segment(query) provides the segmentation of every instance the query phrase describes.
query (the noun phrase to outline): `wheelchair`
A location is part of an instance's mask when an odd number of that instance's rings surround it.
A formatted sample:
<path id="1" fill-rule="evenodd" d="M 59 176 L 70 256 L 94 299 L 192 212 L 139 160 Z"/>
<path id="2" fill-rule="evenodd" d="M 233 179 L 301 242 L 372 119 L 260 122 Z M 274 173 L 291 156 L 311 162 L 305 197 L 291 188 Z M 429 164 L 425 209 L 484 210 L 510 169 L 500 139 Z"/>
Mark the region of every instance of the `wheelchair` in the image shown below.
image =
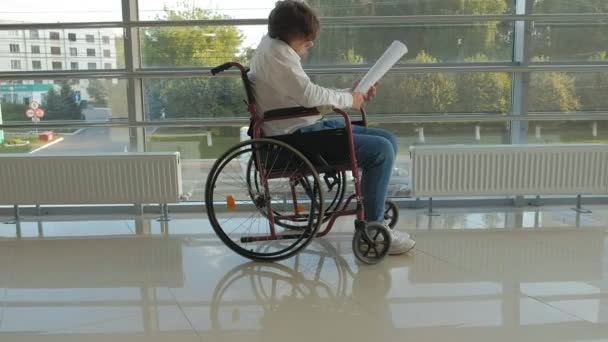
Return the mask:
<path id="1" fill-rule="evenodd" d="M 251 114 L 248 134 L 251 138 L 232 147 L 216 160 L 208 174 L 205 190 L 205 205 L 210 224 L 224 244 L 238 254 L 254 261 L 269 262 L 279 261 L 293 256 L 303 249 L 315 238 L 327 235 L 339 216 L 355 215 L 355 230 L 352 245 L 354 254 L 359 261 L 365 264 L 377 264 L 388 254 L 391 242 L 390 231 L 398 221 L 398 208 L 390 199 L 385 202 L 385 224 L 365 222 L 359 174 L 353 142 L 352 125 L 367 125 L 365 110 L 361 110 L 362 120 L 351 122 L 348 113 L 333 107 L 333 113 L 343 116 L 346 128 L 265 137 L 262 130 L 262 124 L 269 122 L 321 114 L 316 108 L 291 108 L 268 111 L 262 115 L 258 112 L 251 85 L 247 75 L 249 70 L 237 62 L 229 62 L 212 69 L 212 76 L 233 68 L 239 69 L 245 89 L 247 110 Z M 351 176 L 355 192 L 345 199 L 348 172 Z"/>

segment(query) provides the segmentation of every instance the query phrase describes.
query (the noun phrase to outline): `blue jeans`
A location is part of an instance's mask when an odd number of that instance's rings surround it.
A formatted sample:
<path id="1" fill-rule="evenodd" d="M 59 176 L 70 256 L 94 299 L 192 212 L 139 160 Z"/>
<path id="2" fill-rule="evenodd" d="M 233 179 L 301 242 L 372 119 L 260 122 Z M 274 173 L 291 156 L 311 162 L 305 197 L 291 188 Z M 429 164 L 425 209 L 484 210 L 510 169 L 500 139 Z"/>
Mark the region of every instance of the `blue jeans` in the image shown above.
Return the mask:
<path id="1" fill-rule="evenodd" d="M 369 222 L 383 222 L 384 218 L 384 204 L 388 189 L 389 182 L 396 157 L 398 148 L 396 136 L 385 130 L 352 125 L 353 137 L 356 157 L 359 166 L 362 170 L 361 183 L 365 216 L 365 220 Z M 324 119 L 311 125 L 299 129 L 298 132 L 308 132 L 339 128 L 345 128 L 344 121 L 340 119 Z"/>

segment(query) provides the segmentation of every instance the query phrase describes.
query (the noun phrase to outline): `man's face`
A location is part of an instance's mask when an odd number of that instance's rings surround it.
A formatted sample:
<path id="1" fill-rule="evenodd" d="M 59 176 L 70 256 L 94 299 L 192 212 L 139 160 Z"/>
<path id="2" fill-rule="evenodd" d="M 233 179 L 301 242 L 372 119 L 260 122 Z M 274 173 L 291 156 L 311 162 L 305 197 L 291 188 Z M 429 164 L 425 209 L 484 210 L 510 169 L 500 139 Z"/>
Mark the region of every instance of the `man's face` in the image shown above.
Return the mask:
<path id="1" fill-rule="evenodd" d="M 314 42 L 308 38 L 295 38 L 290 41 L 289 45 L 293 48 L 300 57 L 305 57 L 310 49 L 314 46 Z"/>

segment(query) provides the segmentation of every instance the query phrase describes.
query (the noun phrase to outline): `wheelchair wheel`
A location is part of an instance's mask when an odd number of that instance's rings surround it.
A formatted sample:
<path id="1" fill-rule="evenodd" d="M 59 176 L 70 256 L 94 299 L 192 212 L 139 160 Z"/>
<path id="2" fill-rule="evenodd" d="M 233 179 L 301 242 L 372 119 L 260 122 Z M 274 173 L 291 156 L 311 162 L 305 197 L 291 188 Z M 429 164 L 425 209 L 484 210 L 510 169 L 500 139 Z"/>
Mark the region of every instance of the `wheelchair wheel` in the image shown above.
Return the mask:
<path id="1" fill-rule="evenodd" d="M 393 229 L 397 223 L 399 218 L 399 212 L 396 204 L 394 201 L 387 199 L 386 201 L 385 199 L 384 216 L 384 222 L 389 228 Z"/>
<path id="2" fill-rule="evenodd" d="M 334 183 L 331 188 L 326 182 L 321 181 L 321 188 L 323 192 L 323 198 L 327 201 L 331 199 L 328 204 L 326 201 L 326 208 L 324 212 L 323 223 L 327 222 L 331 217 L 334 211 L 338 209 L 344 198 L 346 186 L 346 175 L 344 171 L 336 173 L 333 177 Z M 250 195 L 260 191 L 260 185 L 258 181 L 258 172 L 253 159 L 250 157 L 247 168 L 247 181 Z M 303 218 L 297 219 L 282 217 L 280 212 L 274 211 L 276 219 L 276 224 L 284 228 L 295 230 L 302 228 L 301 222 Z M 310 192 L 309 196 L 313 196 L 312 191 L 311 180 L 307 177 L 301 177 L 296 181 L 294 190 Z"/>
<path id="3" fill-rule="evenodd" d="M 256 261 L 276 261 L 288 258 L 307 246 L 319 230 L 323 216 L 323 201 L 318 174 L 306 157 L 290 146 L 282 142 L 269 139 L 256 139 L 236 144 L 216 161 L 208 176 L 205 193 L 205 203 L 210 222 L 218 237 L 231 249 L 240 255 Z M 313 191 L 291 191 L 299 178 L 309 178 Z M 248 165 L 251 158 L 255 160 L 258 169 L 263 171 L 256 173 L 254 182 L 258 184 L 257 188 L 251 186 L 251 179 Z M 278 223 L 282 219 L 288 219 L 294 225 L 298 227 L 297 231 L 287 230 Z"/>
<path id="4" fill-rule="evenodd" d="M 369 239 L 365 238 L 363 229 L 357 229 L 354 235 L 352 245 L 355 257 L 362 263 L 370 265 L 377 264 L 388 254 L 391 242 L 390 231 L 384 225 L 377 223 L 368 223 L 365 228 Z"/>

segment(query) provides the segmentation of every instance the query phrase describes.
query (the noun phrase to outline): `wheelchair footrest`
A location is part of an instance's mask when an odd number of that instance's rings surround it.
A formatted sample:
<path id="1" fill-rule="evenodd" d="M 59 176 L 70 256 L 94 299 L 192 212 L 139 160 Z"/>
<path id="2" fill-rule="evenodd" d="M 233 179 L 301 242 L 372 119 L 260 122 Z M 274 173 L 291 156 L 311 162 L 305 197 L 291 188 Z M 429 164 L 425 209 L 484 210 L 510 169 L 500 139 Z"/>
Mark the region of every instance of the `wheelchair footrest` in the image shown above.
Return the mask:
<path id="1" fill-rule="evenodd" d="M 302 234 L 284 234 L 282 235 L 276 235 L 275 237 L 269 236 L 259 236 L 241 237 L 240 241 L 243 243 L 259 242 L 266 241 L 287 240 L 294 239 L 298 239 L 302 237 Z"/>

